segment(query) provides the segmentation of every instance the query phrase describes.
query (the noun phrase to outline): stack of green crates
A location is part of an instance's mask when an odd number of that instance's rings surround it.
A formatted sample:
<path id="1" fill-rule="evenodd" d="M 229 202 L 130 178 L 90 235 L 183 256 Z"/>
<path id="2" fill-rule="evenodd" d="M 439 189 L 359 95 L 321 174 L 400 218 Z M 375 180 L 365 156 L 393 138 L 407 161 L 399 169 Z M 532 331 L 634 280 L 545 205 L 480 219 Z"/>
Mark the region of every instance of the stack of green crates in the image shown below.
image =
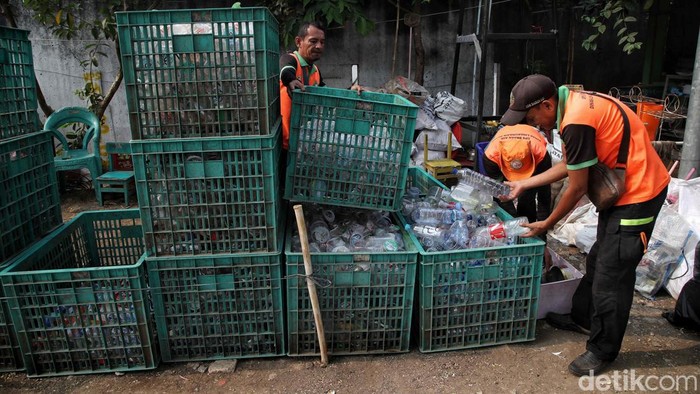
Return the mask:
<path id="1" fill-rule="evenodd" d="M 408 352 L 409 347 L 417 261 L 417 252 L 407 233 L 403 231 L 405 251 L 383 252 L 310 253 L 314 277 L 321 285 L 316 287 L 328 351 L 331 355 L 352 355 Z M 298 356 L 319 354 L 320 350 L 311 303 L 305 277 L 303 253 L 292 251 L 291 240 L 293 229 L 291 225 L 287 231 L 286 250 L 287 296 L 287 320 L 289 355 Z M 394 215 L 393 220 L 398 224 L 398 219 Z"/>
<path id="2" fill-rule="evenodd" d="M 11 258 L 21 252 L 62 223 L 59 194 L 54 171 L 52 138 L 49 133 L 41 131 L 37 111 L 36 86 L 31 44 L 28 38 L 29 31 L 0 27 L 0 191 L 0 252 L 0 270 L 6 267 Z M 12 371 L 24 369 L 15 335 L 14 327 L 8 311 L 7 301 L 0 286 L 0 371 Z"/>
<path id="3" fill-rule="evenodd" d="M 280 181 L 281 129 L 279 95 L 279 25 L 266 8 L 241 8 L 123 12 L 116 14 L 132 134 L 131 146 L 136 186 L 144 233 L 149 281 L 153 298 L 159 342 L 164 362 L 271 356 L 284 354 L 281 272 L 284 228 Z"/>
<path id="4" fill-rule="evenodd" d="M 540 239 L 524 238 L 517 245 L 436 252 L 426 252 L 416 237 L 411 233 L 412 240 L 419 252 L 418 288 L 420 352 L 430 352 L 471 348 L 535 340 L 535 334 L 543 256 L 545 245 Z M 418 187 L 424 194 L 431 186 L 445 187 L 420 168 L 411 168 L 408 175 L 407 187 Z M 496 214 L 503 220 L 513 218 L 500 208 Z"/>
<path id="5" fill-rule="evenodd" d="M 9 262 L 9 266 L 0 273 L 0 278 L 7 298 L 8 308 L 19 342 L 21 354 L 28 376 L 36 377 L 153 369 L 159 364 L 146 281 L 145 268 L 139 259 L 143 254 L 143 241 L 138 209 L 127 210 L 82 212 Z"/>
<path id="6" fill-rule="evenodd" d="M 286 172 L 285 198 L 294 202 L 319 204 L 365 210 L 398 211 L 404 194 L 413 134 L 418 107 L 401 96 L 321 87 L 306 87 L 305 92 L 294 92 L 292 104 L 289 160 Z M 418 254 L 404 231 L 406 250 L 394 252 L 374 252 L 310 253 L 315 277 L 329 285 L 317 288 L 318 296 L 329 354 L 346 354 L 351 355 L 407 352 L 409 348 L 416 269 Z M 291 225 L 287 232 L 286 260 L 287 284 L 288 354 L 296 356 L 316 354 L 320 352 L 311 305 L 304 277 L 303 254 L 291 250 Z M 396 225 L 400 222 L 396 216 L 392 216 Z"/>
<path id="7" fill-rule="evenodd" d="M 0 140 L 37 131 L 41 129 L 37 113 L 37 106 L 36 83 L 33 62 L 31 44 L 28 38 L 29 31 L 10 28 L 0 26 Z"/>

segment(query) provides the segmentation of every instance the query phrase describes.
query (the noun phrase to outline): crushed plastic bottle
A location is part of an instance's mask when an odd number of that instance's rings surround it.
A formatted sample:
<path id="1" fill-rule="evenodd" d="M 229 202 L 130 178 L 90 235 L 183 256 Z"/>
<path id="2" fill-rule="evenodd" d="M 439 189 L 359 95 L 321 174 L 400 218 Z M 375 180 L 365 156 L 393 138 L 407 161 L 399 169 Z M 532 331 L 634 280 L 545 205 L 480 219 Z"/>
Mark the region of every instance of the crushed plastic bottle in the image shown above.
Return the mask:
<path id="1" fill-rule="evenodd" d="M 421 207 L 416 209 L 412 212 L 411 217 L 414 223 L 420 225 L 427 225 L 434 226 L 443 224 L 450 225 L 456 221 L 463 219 L 463 211 L 460 209 L 455 209 L 433 208 Z"/>

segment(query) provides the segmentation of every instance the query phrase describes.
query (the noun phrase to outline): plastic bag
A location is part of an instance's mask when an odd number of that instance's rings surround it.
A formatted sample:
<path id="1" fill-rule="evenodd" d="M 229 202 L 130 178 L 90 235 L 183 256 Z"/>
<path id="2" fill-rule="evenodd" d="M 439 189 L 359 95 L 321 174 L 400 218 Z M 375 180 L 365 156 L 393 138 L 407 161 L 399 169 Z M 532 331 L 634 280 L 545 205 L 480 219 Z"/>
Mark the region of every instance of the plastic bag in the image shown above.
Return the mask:
<path id="1" fill-rule="evenodd" d="M 683 258 L 683 251 L 694 233 L 684 218 L 677 211 L 675 205 L 661 207 L 656 223 L 648 244 L 647 250 L 636 269 L 636 279 L 635 288 L 642 295 L 651 299 L 666 282 Z"/>
<path id="2" fill-rule="evenodd" d="M 435 98 L 434 111 L 436 116 L 445 121 L 450 126 L 461 119 L 461 118 L 466 116 L 468 109 L 465 101 L 453 95 L 446 91 L 438 92 Z"/>
<path id="3" fill-rule="evenodd" d="M 671 274 L 664 287 L 674 299 L 678 299 L 679 295 L 685 284 L 693 278 L 694 274 L 695 254 L 694 250 L 698 243 L 699 239 L 697 234 L 693 232 L 693 234 L 686 244 L 686 246 L 683 250 L 684 254 L 681 259 L 676 268 Z"/>
<path id="4" fill-rule="evenodd" d="M 552 237 L 561 242 L 568 245 L 574 245 L 587 254 L 596 240 L 597 232 L 598 215 L 592 203 L 588 203 L 577 208 L 564 220 L 556 225 L 554 230 L 550 233 Z"/>

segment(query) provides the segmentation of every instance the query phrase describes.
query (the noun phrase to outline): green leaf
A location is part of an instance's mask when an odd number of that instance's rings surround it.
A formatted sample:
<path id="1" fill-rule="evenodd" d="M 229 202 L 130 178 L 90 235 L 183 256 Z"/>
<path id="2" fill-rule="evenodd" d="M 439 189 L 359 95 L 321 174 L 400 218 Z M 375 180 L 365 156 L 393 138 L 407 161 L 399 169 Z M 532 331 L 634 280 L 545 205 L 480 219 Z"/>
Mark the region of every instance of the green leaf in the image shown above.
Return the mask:
<path id="1" fill-rule="evenodd" d="M 626 42 L 628 38 L 628 36 L 624 36 L 619 40 L 618 45 L 622 45 L 622 43 Z"/>
<path id="2" fill-rule="evenodd" d="M 55 24 L 60 26 L 62 17 L 63 10 L 60 10 L 56 13 L 55 18 Z"/>
<path id="3" fill-rule="evenodd" d="M 624 18 L 624 22 L 635 22 L 638 20 L 634 17 L 632 16 L 628 16 Z"/>
<path id="4" fill-rule="evenodd" d="M 636 42 L 634 41 L 636 40 L 634 35 L 633 34 L 630 34 L 629 36 L 628 34 L 627 41 L 630 43 Z"/>
<path id="5" fill-rule="evenodd" d="M 620 17 L 619 19 L 617 19 L 613 26 L 613 28 L 617 28 L 623 21 Z"/>
<path id="6" fill-rule="evenodd" d="M 596 42 L 592 42 L 591 45 L 591 50 L 595 51 L 597 48 L 597 44 Z"/>
<path id="7" fill-rule="evenodd" d="M 632 48 L 634 47 L 634 44 L 628 43 L 624 45 L 623 50 L 624 51 L 628 53 L 630 53 Z"/>
<path id="8" fill-rule="evenodd" d="M 607 19 L 609 19 L 611 15 L 611 11 L 607 11 L 605 10 L 601 12 L 601 15 L 605 17 Z"/>
<path id="9" fill-rule="evenodd" d="M 623 10 L 623 7 L 619 6 L 612 10 L 613 13 L 618 13 Z"/>
<path id="10" fill-rule="evenodd" d="M 646 11 L 648 11 L 652 6 L 654 2 L 654 0 L 646 0 L 643 6 L 643 10 Z"/>
<path id="11" fill-rule="evenodd" d="M 584 41 L 582 42 L 582 46 L 586 51 L 590 50 L 590 45 L 592 44 L 588 41 Z"/>
<path id="12" fill-rule="evenodd" d="M 598 27 L 598 30 L 600 34 L 604 34 L 606 30 L 606 26 L 604 25 L 602 25 Z"/>
<path id="13" fill-rule="evenodd" d="M 617 36 L 620 37 L 623 33 L 627 31 L 627 27 L 623 27 L 617 32 Z"/>

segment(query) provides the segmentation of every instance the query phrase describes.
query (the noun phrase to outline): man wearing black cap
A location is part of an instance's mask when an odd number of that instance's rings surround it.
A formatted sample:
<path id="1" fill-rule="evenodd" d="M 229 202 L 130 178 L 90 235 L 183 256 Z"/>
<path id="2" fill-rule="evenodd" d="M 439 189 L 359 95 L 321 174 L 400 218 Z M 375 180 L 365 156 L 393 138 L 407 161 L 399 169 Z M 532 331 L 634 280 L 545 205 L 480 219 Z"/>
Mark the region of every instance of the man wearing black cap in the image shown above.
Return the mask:
<path id="1" fill-rule="evenodd" d="M 564 160 L 543 173 L 524 180 L 509 183 L 512 189 L 509 197 L 514 198 L 525 190 L 551 183 L 568 176 L 569 184 L 548 219 L 525 225 L 531 230 L 522 236 L 536 236 L 544 233 L 571 211 L 588 190 L 589 168 L 599 162 L 613 168 L 617 162 L 627 117 L 629 125 L 629 142 L 625 178 L 625 191 L 613 207 L 599 211 L 597 238 L 586 259 L 586 273 L 573 296 L 571 314 L 547 314 L 547 321 L 553 326 L 588 334 L 587 351 L 570 363 L 569 370 L 578 376 L 596 374 L 604 370 L 619 354 L 631 308 L 635 281 L 635 270 L 646 249 L 646 240 L 650 237 L 658 214 L 665 198 L 670 177 L 650 142 L 644 124 L 627 106 L 608 96 L 598 93 L 582 91 L 570 91 L 564 86 L 558 88 L 550 78 L 535 74 L 522 79 L 512 88 L 509 108 L 500 121 L 507 125 L 523 122 L 547 132 L 557 127 L 560 132 L 564 147 Z"/>

